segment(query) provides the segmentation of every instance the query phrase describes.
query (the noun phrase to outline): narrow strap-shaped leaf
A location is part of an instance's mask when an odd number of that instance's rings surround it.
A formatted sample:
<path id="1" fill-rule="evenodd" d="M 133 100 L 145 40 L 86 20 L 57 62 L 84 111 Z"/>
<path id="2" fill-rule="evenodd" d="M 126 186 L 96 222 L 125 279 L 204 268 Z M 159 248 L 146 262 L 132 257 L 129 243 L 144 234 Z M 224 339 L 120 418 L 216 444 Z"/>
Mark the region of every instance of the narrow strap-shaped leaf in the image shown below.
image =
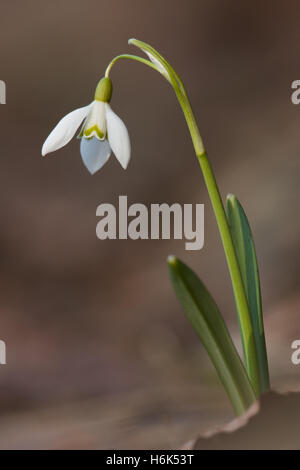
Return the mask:
<path id="1" fill-rule="evenodd" d="M 259 366 L 260 384 L 261 392 L 268 390 L 270 386 L 267 355 L 263 321 L 262 308 L 260 284 L 257 260 L 254 243 L 249 223 L 245 213 L 239 201 L 235 196 L 231 194 L 227 196 L 226 207 L 226 211 L 234 245 L 240 268 L 249 307 L 257 353 Z"/>
<path id="2" fill-rule="evenodd" d="M 220 313 L 216 304 L 204 285 L 201 281 L 191 269 L 175 257 L 170 256 L 168 261 L 170 276 L 175 292 L 182 307 L 210 357 L 214 365 L 228 395 L 234 409 L 237 414 L 242 414 L 253 402 L 256 398 L 241 360 L 236 350 L 224 321 Z"/>

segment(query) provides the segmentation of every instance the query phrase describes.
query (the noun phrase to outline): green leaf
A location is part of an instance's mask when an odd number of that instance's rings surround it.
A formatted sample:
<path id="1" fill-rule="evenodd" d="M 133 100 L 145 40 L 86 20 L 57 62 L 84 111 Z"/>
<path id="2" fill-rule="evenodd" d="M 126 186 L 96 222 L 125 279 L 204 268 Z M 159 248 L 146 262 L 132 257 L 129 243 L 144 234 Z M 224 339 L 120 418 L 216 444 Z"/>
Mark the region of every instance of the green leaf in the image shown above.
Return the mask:
<path id="1" fill-rule="evenodd" d="M 260 284 L 257 260 L 254 243 L 249 223 L 245 213 L 239 201 L 235 196 L 231 194 L 227 196 L 226 207 L 226 211 L 232 237 L 241 273 L 244 286 L 249 307 L 255 342 L 259 366 L 260 386 L 262 392 L 268 390 L 270 386 L 267 355 L 263 321 L 262 308 Z"/>
<path id="2" fill-rule="evenodd" d="M 176 294 L 188 318 L 199 337 L 214 365 L 228 395 L 234 409 L 237 414 L 241 414 L 254 402 L 256 398 L 241 360 L 236 350 L 224 321 L 213 299 L 202 282 L 191 269 L 175 257 L 171 256 L 168 259 L 170 277 Z"/>

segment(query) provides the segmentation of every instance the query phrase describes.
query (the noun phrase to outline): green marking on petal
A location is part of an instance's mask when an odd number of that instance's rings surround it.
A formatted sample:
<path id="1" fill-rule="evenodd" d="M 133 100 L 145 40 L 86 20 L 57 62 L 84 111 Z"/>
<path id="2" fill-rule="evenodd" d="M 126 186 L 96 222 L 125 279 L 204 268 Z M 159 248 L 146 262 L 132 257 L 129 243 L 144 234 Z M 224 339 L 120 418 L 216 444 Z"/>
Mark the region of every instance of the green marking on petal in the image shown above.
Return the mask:
<path id="1" fill-rule="evenodd" d="M 79 136 L 79 137 L 83 137 L 83 136 L 87 138 L 90 137 L 94 137 L 90 134 L 93 134 L 94 131 L 100 139 L 103 140 L 105 137 L 104 133 L 100 130 L 97 124 L 95 124 L 95 125 L 87 129 L 82 130 Z"/>

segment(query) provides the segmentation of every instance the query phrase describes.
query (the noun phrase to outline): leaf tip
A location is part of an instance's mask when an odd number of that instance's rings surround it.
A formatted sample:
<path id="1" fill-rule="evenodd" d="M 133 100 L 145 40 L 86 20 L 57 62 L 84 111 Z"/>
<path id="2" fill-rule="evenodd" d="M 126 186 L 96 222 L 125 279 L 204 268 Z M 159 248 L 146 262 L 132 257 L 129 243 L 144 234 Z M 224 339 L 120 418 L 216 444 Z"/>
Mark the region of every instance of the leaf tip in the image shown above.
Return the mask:
<path id="1" fill-rule="evenodd" d="M 171 267 L 175 267 L 177 265 L 178 259 L 173 255 L 169 255 L 167 259 L 168 265 Z"/>
<path id="2" fill-rule="evenodd" d="M 234 194 L 230 193 L 227 195 L 227 199 L 226 197 L 227 201 L 228 201 L 232 203 L 234 203 L 236 200 L 236 196 Z"/>
<path id="3" fill-rule="evenodd" d="M 134 38 L 130 38 L 128 41 L 129 46 L 130 45 L 135 44 L 136 41 L 138 41 Z"/>

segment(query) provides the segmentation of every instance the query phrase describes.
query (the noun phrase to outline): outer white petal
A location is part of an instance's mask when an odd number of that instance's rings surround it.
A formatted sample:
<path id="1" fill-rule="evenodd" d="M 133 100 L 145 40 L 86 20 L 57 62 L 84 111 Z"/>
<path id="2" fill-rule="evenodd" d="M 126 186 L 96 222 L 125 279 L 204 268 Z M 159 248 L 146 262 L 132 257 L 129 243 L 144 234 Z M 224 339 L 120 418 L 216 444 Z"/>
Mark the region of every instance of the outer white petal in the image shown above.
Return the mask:
<path id="1" fill-rule="evenodd" d="M 44 156 L 48 153 L 55 151 L 64 146 L 72 139 L 81 123 L 86 117 L 91 107 L 91 103 L 90 105 L 77 109 L 68 114 L 61 119 L 56 126 L 52 131 L 44 143 L 42 149 L 42 155 Z"/>
<path id="2" fill-rule="evenodd" d="M 131 150 L 129 135 L 126 127 L 122 120 L 113 112 L 109 104 L 106 104 L 105 109 L 106 107 L 107 132 L 108 140 L 111 148 L 116 157 L 119 161 L 123 168 L 126 169 L 130 160 Z"/>
<path id="3" fill-rule="evenodd" d="M 80 150 L 83 162 L 88 170 L 92 174 L 96 173 L 107 161 L 111 154 L 111 149 L 109 144 L 107 140 L 100 140 L 95 137 L 91 139 L 82 138 L 81 141 Z"/>

